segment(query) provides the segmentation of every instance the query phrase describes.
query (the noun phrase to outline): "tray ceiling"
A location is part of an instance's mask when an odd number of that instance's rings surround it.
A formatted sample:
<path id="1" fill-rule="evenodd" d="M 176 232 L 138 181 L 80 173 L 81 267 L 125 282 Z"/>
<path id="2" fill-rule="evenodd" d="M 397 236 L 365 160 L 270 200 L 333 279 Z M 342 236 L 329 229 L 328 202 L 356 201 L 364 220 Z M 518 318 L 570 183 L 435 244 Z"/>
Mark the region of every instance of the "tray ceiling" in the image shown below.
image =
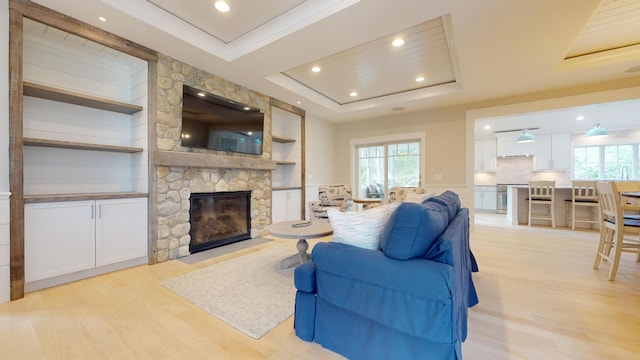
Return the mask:
<path id="1" fill-rule="evenodd" d="M 147 1 L 188 24 L 199 29 L 221 41 L 228 44 L 270 22 L 286 14 L 300 5 L 307 2 L 307 0 L 237 0 L 230 2 L 233 7 L 231 13 L 220 13 L 215 9 L 213 0 L 187 0 L 180 1 L 158 0 L 147 0 Z"/>
<path id="2" fill-rule="evenodd" d="M 568 91 L 590 85 L 627 81 L 630 86 L 638 86 L 640 73 L 640 0 L 485 1 L 473 2 L 438 0 L 362 1 L 355 0 L 228 0 L 232 11 L 222 15 L 213 10 L 214 0 L 83 0 L 82 5 L 66 0 L 32 0 L 92 24 L 226 79 L 297 106 L 324 119 L 339 122 L 391 115 L 402 109 L 408 112 L 504 99 L 533 97 L 564 89 Z M 405 44 L 398 49 L 388 45 L 396 36 L 405 36 Z M 106 16 L 110 20 L 105 23 L 97 21 L 97 16 Z M 309 70 L 313 66 L 321 66 L 321 71 L 315 74 Z M 424 81 L 416 82 L 416 77 L 424 77 Z"/>

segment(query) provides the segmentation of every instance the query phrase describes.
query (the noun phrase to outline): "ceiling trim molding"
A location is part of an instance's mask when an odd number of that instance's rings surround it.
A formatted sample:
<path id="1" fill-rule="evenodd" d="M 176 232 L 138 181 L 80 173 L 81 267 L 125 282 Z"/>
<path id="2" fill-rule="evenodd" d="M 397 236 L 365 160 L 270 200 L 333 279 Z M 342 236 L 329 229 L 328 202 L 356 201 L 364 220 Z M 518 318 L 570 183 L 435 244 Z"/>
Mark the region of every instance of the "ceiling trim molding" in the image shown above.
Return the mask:
<path id="1" fill-rule="evenodd" d="M 462 87 L 460 83 L 454 82 L 412 90 L 345 104 L 342 105 L 281 73 L 266 77 L 266 79 L 294 93 L 318 104 L 338 114 L 370 109 L 382 106 L 395 106 L 407 102 L 429 98 L 461 91 Z"/>
<path id="2" fill-rule="evenodd" d="M 588 54 L 567 58 L 562 61 L 557 68 L 557 71 L 567 71 L 605 65 L 620 62 L 637 60 L 640 56 L 640 44 L 628 46 L 620 48 Z"/>
<path id="3" fill-rule="evenodd" d="M 104 3 L 136 18 L 160 30 L 221 59 L 230 62 L 325 18 L 330 16 L 360 2 L 360 0 L 310 0 L 231 42 L 227 44 L 211 35 L 156 6 L 144 0 L 100 0 Z"/>

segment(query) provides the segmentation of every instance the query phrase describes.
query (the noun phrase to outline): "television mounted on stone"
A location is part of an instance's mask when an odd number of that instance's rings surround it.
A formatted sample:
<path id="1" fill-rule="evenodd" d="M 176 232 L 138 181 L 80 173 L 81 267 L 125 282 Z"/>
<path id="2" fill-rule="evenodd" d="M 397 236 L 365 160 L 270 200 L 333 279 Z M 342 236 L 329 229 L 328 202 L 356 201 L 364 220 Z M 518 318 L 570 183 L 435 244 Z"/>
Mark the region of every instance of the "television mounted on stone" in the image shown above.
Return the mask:
<path id="1" fill-rule="evenodd" d="M 250 106 L 185 85 L 183 85 L 182 127 L 181 132 L 181 146 L 186 147 L 240 153 L 262 155 L 262 148 L 264 125 L 264 110 Z"/>

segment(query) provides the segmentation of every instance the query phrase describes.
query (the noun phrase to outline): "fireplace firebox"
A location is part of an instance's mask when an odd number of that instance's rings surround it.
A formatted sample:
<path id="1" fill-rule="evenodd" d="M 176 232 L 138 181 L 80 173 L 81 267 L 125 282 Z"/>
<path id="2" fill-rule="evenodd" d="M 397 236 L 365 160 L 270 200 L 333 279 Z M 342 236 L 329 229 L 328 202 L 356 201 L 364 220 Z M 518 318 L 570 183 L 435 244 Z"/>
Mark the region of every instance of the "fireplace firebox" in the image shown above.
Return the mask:
<path id="1" fill-rule="evenodd" d="M 250 209 L 251 191 L 236 191 L 234 192 L 196 193 L 191 193 L 190 204 L 190 242 L 189 246 L 190 254 L 243 240 L 250 239 Z"/>

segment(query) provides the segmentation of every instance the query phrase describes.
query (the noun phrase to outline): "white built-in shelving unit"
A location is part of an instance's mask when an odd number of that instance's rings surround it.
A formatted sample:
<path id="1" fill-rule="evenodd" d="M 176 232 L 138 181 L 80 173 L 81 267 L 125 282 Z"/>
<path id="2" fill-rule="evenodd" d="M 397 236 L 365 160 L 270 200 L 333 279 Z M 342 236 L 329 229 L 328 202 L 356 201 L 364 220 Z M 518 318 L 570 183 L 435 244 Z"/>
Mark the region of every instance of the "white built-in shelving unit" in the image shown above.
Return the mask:
<path id="1" fill-rule="evenodd" d="M 271 107 L 272 133 L 272 158 L 276 163 L 277 167 L 272 173 L 272 223 L 284 221 L 298 220 L 302 218 L 302 200 L 303 168 L 304 164 L 303 157 L 303 119 L 301 115 L 290 112 L 277 107 Z"/>
<path id="2" fill-rule="evenodd" d="M 147 262 L 148 160 L 148 62 L 44 24 L 24 18 L 23 31 L 23 83 L 24 206 L 25 210 L 24 225 L 25 289 L 30 291 L 106 271 Z"/>

